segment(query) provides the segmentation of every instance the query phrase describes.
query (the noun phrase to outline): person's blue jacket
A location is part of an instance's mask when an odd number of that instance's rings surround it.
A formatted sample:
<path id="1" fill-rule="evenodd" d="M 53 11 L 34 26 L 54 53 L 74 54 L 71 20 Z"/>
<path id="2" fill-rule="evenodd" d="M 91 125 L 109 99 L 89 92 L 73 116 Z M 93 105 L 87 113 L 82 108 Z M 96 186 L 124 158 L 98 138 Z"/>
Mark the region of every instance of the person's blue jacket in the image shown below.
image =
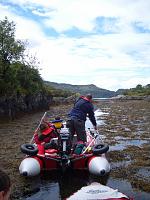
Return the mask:
<path id="1" fill-rule="evenodd" d="M 74 106 L 73 108 L 68 115 L 71 119 L 77 118 L 78 119 L 86 121 L 86 117 L 88 116 L 93 125 L 96 126 L 96 120 L 94 114 L 94 109 L 92 104 L 86 97 L 82 96 L 77 100 L 77 101 Z"/>

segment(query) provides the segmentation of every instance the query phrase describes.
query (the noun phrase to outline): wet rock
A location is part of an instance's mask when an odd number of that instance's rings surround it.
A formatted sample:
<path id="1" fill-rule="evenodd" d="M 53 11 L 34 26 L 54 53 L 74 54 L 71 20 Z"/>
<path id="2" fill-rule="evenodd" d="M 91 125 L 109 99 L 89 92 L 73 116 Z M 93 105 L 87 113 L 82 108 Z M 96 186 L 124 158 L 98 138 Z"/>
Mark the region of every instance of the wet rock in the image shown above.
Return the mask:
<path id="1" fill-rule="evenodd" d="M 6 119 L 13 119 L 21 114 L 26 113 L 32 112 L 44 109 L 48 109 L 50 104 L 52 104 L 53 100 L 52 96 L 46 96 L 40 93 L 35 95 L 30 95 L 22 96 L 22 95 L 11 97 L 1 97 L 0 100 L 0 118 L 1 120 L 5 118 Z"/>

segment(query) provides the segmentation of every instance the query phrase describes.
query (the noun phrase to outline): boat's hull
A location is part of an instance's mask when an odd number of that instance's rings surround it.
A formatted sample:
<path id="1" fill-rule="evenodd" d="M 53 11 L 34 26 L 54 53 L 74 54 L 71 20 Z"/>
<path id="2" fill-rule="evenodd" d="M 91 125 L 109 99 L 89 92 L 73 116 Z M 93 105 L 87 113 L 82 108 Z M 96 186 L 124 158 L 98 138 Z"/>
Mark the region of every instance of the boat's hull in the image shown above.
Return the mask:
<path id="1" fill-rule="evenodd" d="M 96 139 L 91 136 L 89 132 L 87 132 L 87 145 L 82 147 L 82 151 L 78 154 L 78 150 L 77 152 L 79 145 L 81 148 L 80 144 L 75 146 L 75 149 L 70 149 L 69 153 L 66 148 L 67 140 L 66 142 L 66 137 L 62 137 L 62 141 L 61 142 L 65 140 L 63 148 L 53 149 L 48 149 L 46 150 L 43 145 L 23 145 L 23 153 L 29 153 L 24 159 L 21 163 L 19 168 L 20 174 L 27 176 L 34 176 L 40 174 L 42 170 L 47 171 L 48 171 L 60 169 L 65 169 L 69 167 L 70 167 L 74 170 L 89 170 L 90 173 L 95 175 L 98 176 L 103 176 L 108 173 L 109 173 L 110 169 L 110 165 L 105 156 L 105 154 L 108 150 L 108 146 L 103 145 L 105 144 L 100 144 L 96 145 Z"/>
<path id="2" fill-rule="evenodd" d="M 24 158 L 24 159 L 21 163 L 19 168 L 20 174 L 24 175 L 25 176 L 34 176 L 40 174 L 42 170 L 47 171 L 55 170 L 63 168 L 62 167 L 61 157 L 59 156 L 55 153 L 49 154 L 48 153 L 45 155 L 41 155 L 37 154 L 37 156 L 30 157 L 30 156 Z M 69 157 L 69 162 L 67 163 L 65 163 L 65 168 L 70 167 L 74 170 L 89 170 L 90 173 L 95 175 L 98 176 L 103 176 L 108 173 L 109 173 L 110 169 L 110 165 L 104 155 L 99 156 L 95 156 L 91 154 L 79 155 L 71 154 L 73 155 Z"/>

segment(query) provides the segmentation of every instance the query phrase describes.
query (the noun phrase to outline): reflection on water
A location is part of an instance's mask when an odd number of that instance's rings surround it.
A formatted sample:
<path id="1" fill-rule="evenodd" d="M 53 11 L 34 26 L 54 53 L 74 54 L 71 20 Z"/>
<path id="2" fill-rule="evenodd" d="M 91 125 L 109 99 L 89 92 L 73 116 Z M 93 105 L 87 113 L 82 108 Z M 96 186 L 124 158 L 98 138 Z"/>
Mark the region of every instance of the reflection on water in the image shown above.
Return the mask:
<path id="1" fill-rule="evenodd" d="M 100 120 L 99 117 L 100 116 L 105 114 L 109 114 L 107 113 L 102 112 L 100 109 L 98 109 L 94 112 L 95 114 L 96 121 L 98 126 L 103 125 L 104 125 L 104 121 Z M 86 129 L 87 128 L 93 128 L 93 126 L 90 120 L 89 119 L 88 117 L 85 124 Z"/>
<path id="2" fill-rule="evenodd" d="M 85 171 L 79 172 L 68 171 L 63 175 L 59 172 L 45 174 L 44 176 L 39 177 L 38 181 L 37 182 L 37 178 L 31 180 L 33 185 L 33 191 L 39 191 L 36 193 L 24 196 L 24 197 L 20 199 L 25 200 L 62 200 L 68 197 L 78 190 L 82 188 L 80 187 L 86 186 L 95 181 L 108 186 L 121 192 L 137 200 L 149 200 L 149 194 L 145 192 L 137 191 L 133 189 L 131 184 L 127 181 L 126 180 L 114 179 L 108 176 L 99 178 L 92 177 L 89 173 Z M 39 189 L 35 190 L 35 188 Z"/>
<path id="3" fill-rule="evenodd" d="M 149 194 L 145 192 L 142 192 L 138 190 L 133 189 L 132 185 L 130 184 L 131 183 L 125 180 L 122 180 L 110 178 L 109 179 L 107 183 L 107 185 L 113 188 L 113 189 L 117 189 L 128 196 L 129 196 L 135 199 L 136 200 L 149 200 L 150 198 L 149 199 Z"/>
<path id="4" fill-rule="evenodd" d="M 104 177 L 100 179 L 102 180 L 98 180 L 98 178 L 92 176 L 86 171 L 77 171 L 67 170 L 69 171 L 64 174 L 63 174 L 59 171 L 56 172 L 46 173 L 42 176 L 37 179 L 38 178 L 34 178 L 30 181 L 32 181 L 32 191 L 29 196 L 28 194 L 22 198 L 20 199 L 25 200 L 57 200 L 64 199 L 68 197 L 78 190 L 82 187 L 90 184 L 91 182 L 96 181 L 100 182 L 102 184 L 106 184 L 108 177 Z M 37 191 L 35 194 L 34 191 Z"/>
<path id="5" fill-rule="evenodd" d="M 132 162 L 130 161 L 122 161 L 118 162 L 115 162 L 111 163 L 111 170 L 115 169 L 116 168 L 122 167 L 126 167 Z"/>
<path id="6" fill-rule="evenodd" d="M 150 169 L 148 166 L 147 168 L 143 168 L 139 169 L 138 174 L 137 172 L 137 176 L 141 177 L 141 176 L 145 179 L 149 180 L 150 176 Z"/>
<path id="7" fill-rule="evenodd" d="M 148 143 L 148 141 L 144 140 L 135 139 L 132 139 L 128 140 L 119 140 L 118 143 L 112 146 L 110 144 L 109 149 L 110 151 L 121 150 L 125 149 L 129 146 L 131 145 L 134 146 L 138 146 L 138 147 L 142 145 L 143 144 Z"/>
<path id="8" fill-rule="evenodd" d="M 57 182 L 52 182 L 44 181 L 45 180 L 41 181 L 41 186 L 40 184 L 39 190 L 38 192 L 30 196 L 28 194 L 27 197 L 26 197 L 22 199 L 31 200 L 57 200 L 62 198 L 60 198 L 59 183 Z"/>

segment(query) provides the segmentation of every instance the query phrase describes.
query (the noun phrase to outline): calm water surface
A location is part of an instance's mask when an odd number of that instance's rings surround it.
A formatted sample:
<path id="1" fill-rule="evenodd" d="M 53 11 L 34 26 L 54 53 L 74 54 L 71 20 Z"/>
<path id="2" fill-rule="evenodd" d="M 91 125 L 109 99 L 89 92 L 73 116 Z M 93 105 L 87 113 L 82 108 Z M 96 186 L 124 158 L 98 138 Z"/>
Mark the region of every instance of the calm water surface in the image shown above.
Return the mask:
<path id="1" fill-rule="evenodd" d="M 95 178 L 89 175 L 88 173 L 84 172 L 68 172 L 64 175 L 59 174 L 58 172 L 54 172 L 53 174 L 46 174 L 42 177 L 40 177 L 32 179 L 33 185 L 33 190 L 31 194 L 30 195 L 26 195 L 22 200 L 59 200 L 64 199 L 72 194 L 78 190 L 82 187 L 88 185 L 92 182 L 96 181 L 106 185 L 114 189 L 117 189 L 128 196 L 132 197 L 137 200 L 149 200 L 150 198 L 149 194 L 145 192 L 140 191 L 133 188 L 129 182 L 125 180 L 115 179 L 110 176 L 105 178 Z"/>

